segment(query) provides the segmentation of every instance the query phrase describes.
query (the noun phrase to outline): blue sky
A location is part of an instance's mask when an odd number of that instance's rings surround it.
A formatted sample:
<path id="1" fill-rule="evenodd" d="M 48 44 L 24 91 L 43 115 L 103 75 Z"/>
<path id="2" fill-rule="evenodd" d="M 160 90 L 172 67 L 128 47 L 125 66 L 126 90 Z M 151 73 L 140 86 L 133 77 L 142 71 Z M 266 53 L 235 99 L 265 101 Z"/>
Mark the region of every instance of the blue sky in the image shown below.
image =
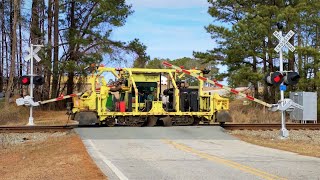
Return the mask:
<path id="1" fill-rule="evenodd" d="M 207 13 L 208 5 L 207 0 L 174 0 L 176 1 L 168 0 L 128 0 L 127 3 L 132 4 L 132 8 L 135 12 L 130 16 L 128 18 L 125 26 L 115 29 L 113 33 L 112 38 L 116 40 L 129 41 L 135 38 L 137 38 L 148 47 L 147 52 L 152 58 L 167 58 L 174 59 L 184 57 L 192 57 L 192 51 L 205 51 L 214 47 L 214 41 L 210 38 L 210 34 L 205 31 L 204 27 L 213 22 L 213 18 Z"/>

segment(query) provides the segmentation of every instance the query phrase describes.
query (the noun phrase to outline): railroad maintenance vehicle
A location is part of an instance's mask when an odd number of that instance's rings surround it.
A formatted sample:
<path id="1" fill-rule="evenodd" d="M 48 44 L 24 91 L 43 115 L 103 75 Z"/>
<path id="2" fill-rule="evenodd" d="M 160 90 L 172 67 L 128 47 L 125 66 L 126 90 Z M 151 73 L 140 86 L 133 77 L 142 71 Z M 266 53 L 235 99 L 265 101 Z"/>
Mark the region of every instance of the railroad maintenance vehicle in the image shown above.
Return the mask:
<path id="1" fill-rule="evenodd" d="M 203 92 L 204 80 L 198 79 L 198 85 L 195 87 L 188 86 L 187 82 L 183 80 L 185 73 L 174 69 L 156 69 L 134 68 L 112 68 L 97 66 L 88 78 L 89 88 L 79 96 L 73 96 L 68 108 L 68 113 L 72 119 L 78 121 L 80 125 L 85 125 L 100 124 L 110 126 L 118 125 L 135 126 L 150 126 L 161 125 L 165 126 L 178 125 L 189 125 L 223 123 L 232 121 L 230 114 L 228 113 L 229 107 L 229 99 L 221 97 L 217 93 Z M 210 71 L 207 70 L 190 69 L 189 71 L 201 77 Z M 105 72 L 114 74 L 115 80 L 107 83 L 103 75 Z M 164 76 L 168 79 L 166 85 L 162 85 L 161 81 Z"/>

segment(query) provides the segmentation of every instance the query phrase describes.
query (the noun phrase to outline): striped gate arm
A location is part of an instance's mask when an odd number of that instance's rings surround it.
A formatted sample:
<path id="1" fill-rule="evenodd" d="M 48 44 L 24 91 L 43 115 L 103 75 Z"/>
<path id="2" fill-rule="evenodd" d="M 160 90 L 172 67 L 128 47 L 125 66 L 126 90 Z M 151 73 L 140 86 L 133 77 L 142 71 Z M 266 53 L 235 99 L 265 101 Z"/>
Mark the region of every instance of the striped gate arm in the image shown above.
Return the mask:
<path id="1" fill-rule="evenodd" d="M 39 101 L 39 104 L 44 104 L 57 101 L 63 100 L 69 98 L 70 98 L 81 95 L 82 94 L 84 93 L 75 93 L 77 94 L 72 94 L 64 96 L 62 95 L 56 98 L 43 101 Z"/>
<path id="2" fill-rule="evenodd" d="M 179 72 L 181 72 L 187 74 L 196 78 L 203 81 L 216 85 L 216 86 L 226 90 L 235 94 L 243 97 L 251 101 L 253 101 L 260 104 L 265 106 L 269 108 L 273 107 L 273 105 L 265 102 L 261 100 L 255 98 L 251 96 L 240 92 L 235 89 L 223 85 L 214 80 L 211 80 L 205 77 L 199 75 L 193 72 L 189 71 L 177 66 L 171 64 L 165 61 L 162 64 L 165 66 L 175 69 Z"/>

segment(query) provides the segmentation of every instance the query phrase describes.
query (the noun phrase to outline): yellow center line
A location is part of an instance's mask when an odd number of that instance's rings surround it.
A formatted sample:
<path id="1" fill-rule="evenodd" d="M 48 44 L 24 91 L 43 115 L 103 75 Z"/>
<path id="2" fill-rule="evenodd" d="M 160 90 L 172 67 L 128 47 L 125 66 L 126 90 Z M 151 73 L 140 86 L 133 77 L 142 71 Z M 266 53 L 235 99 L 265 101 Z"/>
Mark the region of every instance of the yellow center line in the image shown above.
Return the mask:
<path id="1" fill-rule="evenodd" d="M 176 148 L 183 151 L 192 153 L 202 158 L 204 158 L 210 161 L 212 161 L 226 165 L 243 171 L 260 177 L 264 179 L 272 180 L 275 179 L 279 179 L 283 180 L 286 178 L 284 178 L 262 171 L 258 169 L 243 165 L 236 162 L 230 160 L 224 159 L 220 157 L 204 153 L 200 151 L 194 149 L 190 147 L 183 144 L 177 143 L 173 141 L 165 139 L 163 139 L 164 142 L 168 144 L 172 145 Z"/>

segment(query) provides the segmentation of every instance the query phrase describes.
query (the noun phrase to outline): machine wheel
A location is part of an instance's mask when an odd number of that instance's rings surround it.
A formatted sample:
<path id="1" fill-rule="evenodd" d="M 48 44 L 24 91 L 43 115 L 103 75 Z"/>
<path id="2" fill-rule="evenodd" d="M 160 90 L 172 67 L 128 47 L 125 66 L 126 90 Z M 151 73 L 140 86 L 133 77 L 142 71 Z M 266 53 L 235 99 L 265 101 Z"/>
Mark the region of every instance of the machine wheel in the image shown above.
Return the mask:
<path id="1" fill-rule="evenodd" d="M 149 116 L 146 123 L 146 126 L 151 127 L 152 127 L 156 125 L 157 121 L 158 118 L 154 116 Z"/>
<path id="2" fill-rule="evenodd" d="M 146 120 L 145 121 L 145 117 L 135 116 L 137 117 L 134 117 L 122 116 L 118 117 L 118 124 L 127 126 L 136 127 L 140 127 L 144 125 Z"/>
<path id="3" fill-rule="evenodd" d="M 99 123 L 99 121 L 96 113 L 94 112 L 78 112 L 80 113 L 76 113 L 75 118 L 75 120 L 79 122 L 78 126 L 79 125 L 81 126 L 90 125 L 95 125 Z"/>
<path id="4" fill-rule="evenodd" d="M 196 116 L 194 116 L 194 120 L 192 125 L 196 126 L 200 124 L 199 123 L 201 120 L 201 118 Z"/>
<path id="5" fill-rule="evenodd" d="M 172 120 L 170 116 L 166 116 L 166 117 L 160 119 L 163 121 L 163 124 L 165 127 L 172 126 Z"/>
<path id="6" fill-rule="evenodd" d="M 222 128 L 225 124 L 225 122 L 220 122 L 219 124 Z"/>
<path id="7" fill-rule="evenodd" d="M 113 118 L 107 118 L 105 121 L 105 125 L 107 125 L 109 127 L 114 127 L 115 123 L 115 119 Z"/>

